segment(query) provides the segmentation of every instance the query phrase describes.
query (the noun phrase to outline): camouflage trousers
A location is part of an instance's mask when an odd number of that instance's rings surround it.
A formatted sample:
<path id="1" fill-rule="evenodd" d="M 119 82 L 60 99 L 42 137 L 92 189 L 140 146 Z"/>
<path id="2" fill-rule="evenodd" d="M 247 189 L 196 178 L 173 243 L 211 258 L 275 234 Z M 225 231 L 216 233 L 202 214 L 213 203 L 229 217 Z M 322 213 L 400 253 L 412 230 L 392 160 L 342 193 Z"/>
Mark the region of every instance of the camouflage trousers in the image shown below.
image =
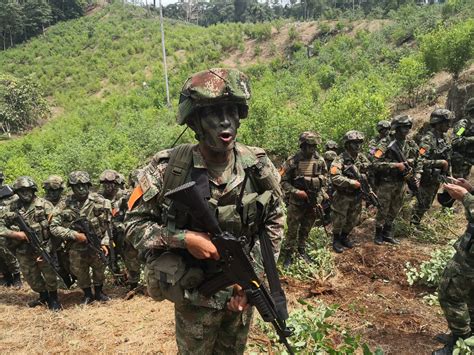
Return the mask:
<path id="1" fill-rule="evenodd" d="M 474 269 L 467 273 L 462 270 L 457 262 L 450 260 L 445 269 L 439 285 L 438 294 L 440 305 L 444 313 L 450 329 L 454 335 L 464 335 L 468 334 L 474 330 Z"/>
<path id="2" fill-rule="evenodd" d="M 125 240 L 121 251 L 127 271 L 127 277 L 129 283 L 138 283 L 140 280 L 140 274 L 141 264 L 138 257 L 138 252 L 128 240 Z"/>
<path id="3" fill-rule="evenodd" d="M 318 216 L 314 209 L 310 207 L 297 205 L 290 203 L 287 212 L 287 222 L 288 228 L 283 249 L 286 253 L 295 253 L 296 247 L 301 248 L 305 248 L 307 239 L 311 229 Z"/>
<path id="4" fill-rule="evenodd" d="M 377 194 L 380 204 L 376 216 L 376 226 L 381 228 L 385 225 L 391 226 L 393 222 L 399 213 L 404 201 L 405 185 L 405 181 L 395 181 L 393 182 L 380 182 L 377 188 Z"/>
<path id="5" fill-rule="evenodd" d="M 58 285 L 56 274 L 48 263 L 44 261 L 37 262 L 39 255 L 35 253 L 17 253 L 17 255 L 21 270 L 24 278 L 33 291 L 37 292 L 52 291 L 57 291 Z"/>
<path id="6" fill-rule="evenodd" d="M 420 185 L 417 196 L 417 202 L 413 212 L 412 222 L 416 224 L 420 222 L 423 216 L 430 208 L 435 198 L 440 185 L 440 184 L 437 180 L 427 179 L 421 179 Z"/>
<path id="7" fill-rule="evenodd" d="M 77 279 L 77 286 L 82 289 L 91 287 L 91 281 L 90 268 L 92 271 L 92 284 L 95 286 L 103 285 L 105 280 L 105 269 L 106 267 L 95 252 L 91 250 L 75 250 L 71 249 L 69 253 L 70 261 L 70 266 L 72 274 L 74 274 Z"/>
<path id="8" fill-rule="evenodd" d="M 356 194 L 346 194 L 340 191 L 336 191 L 333 196 L 333 199 L 331 205 L 332 214 L 333 234 L 336 235 L 342 233 L 350 234 L 353 228 L 358 225 L 362 208 L 362 200 L 360 196 Z"/>
<path id="9" fill-rule="evenodd" d="M 0 271 L 3 271 L 8 272 L 12 274 L 16 274 L 20 272 L 20 267 L 17 259 L 11 252 L 7 247 L 4 238 L 0 238 L 0 264 L 2 268 Z"/>
<path id="10" fill-rule="evenodd" d="M 245 349 L 246 344 L 253 311 L 253 306 L 243 312 L 238 313 L 225 310 L 219 310 L 211 308 L 189 305 L 175 305 L 176 337 L 179 353 L 183 355 L 188 354 L 243 354 Z"/>

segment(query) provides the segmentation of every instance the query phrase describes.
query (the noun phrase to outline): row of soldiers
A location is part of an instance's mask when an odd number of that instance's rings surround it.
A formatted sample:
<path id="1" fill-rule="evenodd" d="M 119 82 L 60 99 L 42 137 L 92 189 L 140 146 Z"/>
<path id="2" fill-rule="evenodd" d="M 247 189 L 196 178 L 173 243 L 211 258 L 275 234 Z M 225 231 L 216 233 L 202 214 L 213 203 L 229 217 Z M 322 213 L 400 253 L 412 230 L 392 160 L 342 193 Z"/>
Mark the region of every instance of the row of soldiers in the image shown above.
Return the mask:
<path id="1" fill-rule="evenodd" d="M 70 194 L 65 194 L 65 183 L 60 176 L 53 175 L 44 181 L 43 186 L 45 193 L 45 198 L 37 196 L 38 186 L 31 177 L 23 176 L 16 179 L 11 188 L 3 185 L 4 175 L 0 171 L 0 247 L 0 264 L 4 285 L 8 286 L 21 287 L 20 269 L 30 288 L 39 294 L 39 298 L 27 304 L 31 307 L 46 305 L 53 310 L 61 310 L 61 305 L 58 299 L 58 279 L 63 281 L 68 289 L 74 283 L 85 292 L 82 304 L 88 304 L 96 300 L 105 302 L 110 299 L 104 292 L 105 271 L 107 264 L 119 281 L 127 282 L 130 289 L 137 289 L 140 276 L 140 265 L 137 252 L 130 243 L 126 241 L 123 222 L 130 190 L 125 189 L 125 179 L 121 174 L 113 170 L 106 170 L 100 176 L 100 187 L 97 193 L 92 191 L 92 183 L 88 173 L 83 171 L 74 171 L 69 174 L 67 184 L 71 190 Z M 122 274 L 118 265 L 119 254 L 126 268 L 126 275 Z M 132 177 L 128 183 L 132 189 L 135 183 Z M 39 242 L 35 246 L 34 239 Z"/>
<path id="2" fill-rule="evenodd" d="M 431 113 L 428 126 L 423 128 L 413 139 L 409 138 L 413 123 L 412 118 L 406 115 L 395 116 L 391 121 L 382 121 L 377 124 L 378 135 L 368 143 L 368 152 L 363 152 L 364 134 L 358 131 L 347 131 L 342 140 L 343 153 L 338 154 L 336 141 L 328 141 L 325 145 L 325 152 L 321 155 L 316 151 L 322 140 L 316 132 L 304 132 L 299 136 L 300 150 L 286 161 L 280 170 L 282 187 L 286 195 L 288 208 L 287 212 L 288 232 L 282 249 L 283 267 L 288 268 L 297 254 L 308 262 L 312 261 L 305 248 L 309 232 L 314 224 L 326 225 L 331 215 L 334 252 L 340 253 L 354 245 L 348 236 L 358 223 L 361 213 L 363 200 L 377 208 L 374 242 L 379 246 L 385 243 L 400 244 L 393 236 L 393 224 L 402 206 L 407 186 L 417 201 L 411 217 L 411 224 L 416 228 L 422 228 L 420 222 L 433 203 L 442 182 L 448 182 L 450 176 L 463 179 L 467 178 L 474 161 L 474 98 L 470 98 L 465 107 L 465 116 L 454 125 L 452 138 L 446 136 L 453 122 L 453 115 L 448 109 L 436 109 Z M 439 200 L 447 207 L 452 206 L 453 200 L 446 194 L 440 194 Z"/>

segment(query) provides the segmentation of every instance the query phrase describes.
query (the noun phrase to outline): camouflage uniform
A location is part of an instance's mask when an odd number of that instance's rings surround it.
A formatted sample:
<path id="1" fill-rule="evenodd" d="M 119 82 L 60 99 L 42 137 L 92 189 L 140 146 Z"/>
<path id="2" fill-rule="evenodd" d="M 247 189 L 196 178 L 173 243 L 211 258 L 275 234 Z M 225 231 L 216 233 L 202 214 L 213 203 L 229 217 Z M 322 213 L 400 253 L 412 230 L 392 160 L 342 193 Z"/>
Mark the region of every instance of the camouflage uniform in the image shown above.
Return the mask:
<path id="1" fill-rule="evenodd" d="M 338 149 L 339 149 L 338 145 L 335 141 L 331 140 L 329 140 L 325 143 L 324 150 L 325 148 L 325 152 L 332 151 L 337 153 Z"/>
<path id="2" fill-rule="evenodd" d="M 362 208 L 362 197 L 358 186 L 358 180 L 354 177 L 362 174 L 366 174 L 370 165 L 370 162 L 365 155 L 359 152 L 354 152 L 355 157 L 351 156 L 347 146 L 353 142 L 359 144 L 359 149 L 364 139 L 364 135 L 360 132 L 356 131 L 349 131 L 344 136 L 343 142 L 346 150 L 335 159 L 332 164 L 330 170 L 330 174 L 331 180 L 334 190 L 333 198 L 331 203 L 333 230 L 333 249 L 339 253 L 343 251 L 343 247 L 352 248 L 352 244 L 349 240 L 348 237 L 354 227 L 358 224 L 360 215 Z M 352 166 L 355 172 L 350 171 Z"/>
<path id="3" fill-rule="evenodd" d="M 465 208 L 466 217 L 468 221 L 468 227 L 466 231 L 455 244 L 456 253 L 453 258 L 449 261 L 443 273 L 439 286 L 439 299 L 440 305 L 443 310 L 450 329 L 454 338 L 451 344 L 448 344 L 446 351 L 439 351 L 435 354 L 452 354 L 452 346 L 458 338 L 466 338 L 473 335 L 474 327 L 474 197 L 472 193 L 466 193 L 462 201 Z"/>
<path id="4" fill-rule="evenodd" d="M 375 178 L 376 190 L 380 205 L 377 212 L 376 219 L 376 229 L 375 242 L 380 245 L 385 241 L 395 244 L 399 243 L 391 235 L 393 223 L 399 212 L 402 206 L 403 202 L 406 185 L 404 176 L 395 166 L 398 162 L 392 151 L 387 148 L 394 141 L 388 137 L 381 140 L 372 156 Z M 418 146 L 412 139 L 394 139 L 413 170 L 412 174 L 415 178 L 420 179 L 422 168 L 418 161 Z M 412 119 L 408 116 L 397 116 L 392 119 L 391 124 L 392 129 L 396 130 L 405 127 L 410 130 L 412 126 Z"/>
<path id="5" fill-rule="evenodd" d="M 71 271 L 77 279 L 77 284 L 84 292 L 83 304 L 92 302 L 90 269 L 92 272 L 92 280 L 95 290 L 95 299 L 103 301 L 109 300 L 102 292 L 103 284 L 105 280 L 105 270 L 106 266 L 100 259 L 96 251 L 94 251 L 88 243 L 82 243 L 77 241 L 77 234 L 80 229 L 75 222 L 80 218 L 86 218 L 92 230 L 101 240 L 101 246 L 109 246 L 109 240 L 108 230 L 111 220 L 111 206 L 110 201 L 95 193 L 86 191 L 87 195 L 84 200 L 79 199 L 75 193 L 67 197 L 63 208 L 59 210 L 55 210 L 50 226 L 51 232 L 54 236 L 67 242 L 66 247 L 69 252 L 70 264 Z M 69 174 L 68 183 L 74 190 L 75 185 L 91 185 L 88 173 L 81 171 L 76 171 Z"/>
<path id="6" fill-rule="evenodd" d="M 287 221 L 288 229 L 283 248 L 288 264 L 291 264 L 291 259 L 297 248 L 300 255 L 304 257 L 307 261 L 311 261 L 305 250 L 306 248 L 306 241 L 312 227 L 317 218 L 322 219 L 321 203 L 328 198 L 325 191 L 327 186 L 326 180 L 327 168 L 324 159 L 315 151 L 310 158 L 305 158 L 303 151 L 299 151 L 285 162 L 282 168 L 281 186 L 289 200 L 287 212 Z M 303 132 L 300 137 L 300 147 L 306 144 L 315 146 L 321 143 L 318 135 L 312 132 Z M 308 196 L 309 200 L 303 200 L 296 195 L 299 191 L 305 191 Z"/>
<path id="7" fill-rule="evenodd" d="M 377 122 L 376 128 L 378 135 L 369 141 L 369 157 L 371 157 L 375 152 L 380 141 L 388 136 L 390 129 L 390 121 L 384 120 Z"/>
<path id="8" fill-rule="evenodd" d="M 125 218 L 126 236 L 138 250 L 147 254 L 145 274 L 150 295 L 157 300 L 170 299 L 175 303 L 176 337 L 180 354 L 200 353 L 204 354 L 219 353 L 242 354 L 245 348 L 253 307 L 243 312 L 230 312 L 225 309 L 233 291 L 229 288 L 220 291 L 208 298 L 198 292 L 197 286 L 219 274 L 221 270 L 220 263 L 210 259 L 196 259 L 186 250 L 185 230 L 200 230 L 184 211 L 167 199 L 162 198 L 163 190 L 170 190 L 169 185 L 180 185 L 198 173 L 209 175 L 199 181 L 207 185 L 203 191 L 210 194 L 210 206 L 218 210 L 219 224 L 223 230 L 249 236 L 250 243 L 260 231 L 270 239 L 277 257 L 283 230 L 284 218 L 279 189 L 279 175 L 262 149 L 249 147 L 236 143 L 230 151 L 234 158 L 230 162 L 231 169 L 219 174 L 207 164 L 196 145 L 182 145 L 170 150 L 159 152 L 143 170 L 139 178 L 140 184 L 134 191 L 129 201 L 129 211 Z M 217 109 L 223 104 L 228 103 L 238 108 L 238 116 L 232 119 L 244 118 L 247 114 L 247 100 L 250 96 L 247 78 L 237 70 L 212 69 L 196 74 L 187 80 L 181 94 L 178 118 L 178 124 L 189 124 L 202 140 L 205 133 L 198 128 L 208 116 L 204 118 L 195 126 L 197 116 L 195 110 L 201 105 Z M 235 205 L 244 181 L 244 169 L 248 167 L 255 167 L 245 187 L 242 216 L 237 213 Z M 176 269 L 170 270 L 166 257 L 185 265 L 186 275 L 178 275 Z M 248 255 L 258 265 L 261 256 L 258 241 Z M 264 221 L 257 219 L 256 208 L 266 205 L 268 213 Z M 180 282 L 172 284 L 175 277 Z M 263 194 L 269 199 L 262 201 Z M 192 272 L 196 278 L 188 277 Z M 262 179 L 253 179 L 259 175 Z M 262 194 L 262 190 L 270 190 Z M 171 290 L 177 291 L 171 295 Z"/>
<path id="9" fill-rule="evenodd" d="M 424 214 L 428 211 L 432 204 L 439 188 L 442 175 L 447 175 L 447 170 L 443 171 L 443 164 L 449 163 L 451 155 L 451 148 L 447 140 L 446 134 L 438 128 L 439 124 L 446 122 L 446 131 L 451 118 L 451 112 L 445 109 L 437 109 L 431 113 L 430 122 L 431 127 L 421 139 L 419 145 L 419 160 L 423 170 L 421 177 L 419 189 L 416 196 L 417 200 L 417 204 L 413 212 L 412 219 L 412 223 L 416 225 L 419 224 Z"/>
<path id="10" fill-rule="evenodd" d="M 13 185 L 14 192 L 19 194 L 21 190 L 26 190 L 31 191 L 31 198 L 27 201 L 22 201 L 21 197 L 6 207 L 3 211 L 0 220 L 0 237 L 8 238 L 7 243 L 8 247 L 15 250 L 23 276 L 33 291 L 38 292 L 40 296 L 39 300 L 28 303 L 31 307 L 48 303 L 50 309 L 57 310 L 61 308 L 57 298 L 57 287 L 58 287 L 56 275 L 51 266 L 44 260 L 38 261 L 40 254 L 36 252 L 28 242 L 16 239 L 11 235 L 16 232 L 12 228 L 17 228 L 16 211 L 22 216 L 31 229 L 35 231 L 43 246 L 48 252 L 50 249 L 50 243 L 48 221 L 53 211 L 53 207 L 51 203 L 41 198 L 34 196 L 37 189 L 35 182 L 29 177 L 24 176 L 17 178 Z"/>
<path id="11" fill-rule="evenodd" d="M 452 142 L 453 153 L 452 156 L 452 172 L 454 177 L 457 178 L 462 177 L 467 179 L 470 173 L 472 166 L 474 163 L 474 98 L 470 98 L 465 107 L 465 117 L 456 122 L 453 128 L 453 132 L 454 136 Z"/>

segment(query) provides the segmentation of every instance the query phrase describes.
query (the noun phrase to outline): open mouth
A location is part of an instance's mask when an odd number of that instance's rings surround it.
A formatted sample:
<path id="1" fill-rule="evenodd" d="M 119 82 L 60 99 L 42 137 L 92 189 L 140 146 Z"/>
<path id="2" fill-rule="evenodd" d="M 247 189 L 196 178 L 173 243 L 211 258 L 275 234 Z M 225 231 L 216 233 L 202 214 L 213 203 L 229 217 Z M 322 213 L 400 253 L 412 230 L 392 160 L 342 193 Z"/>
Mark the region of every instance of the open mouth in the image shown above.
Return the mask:
<path id="1" fill-rule="evenodd" d="M 227 132 L 223 132 L 219 134 L 219 138 L 225 143 L 230 143 L 233 139 L 233 135 L 231 133 Z"/>

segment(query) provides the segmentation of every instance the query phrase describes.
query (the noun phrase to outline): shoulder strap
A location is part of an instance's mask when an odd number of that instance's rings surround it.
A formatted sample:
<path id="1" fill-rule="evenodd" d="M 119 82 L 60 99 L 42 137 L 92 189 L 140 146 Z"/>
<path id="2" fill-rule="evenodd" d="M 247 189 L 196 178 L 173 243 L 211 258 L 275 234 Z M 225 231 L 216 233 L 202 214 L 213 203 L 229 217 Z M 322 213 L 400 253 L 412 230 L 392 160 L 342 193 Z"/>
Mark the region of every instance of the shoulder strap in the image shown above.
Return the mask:
<path id="1" fill-rule="evenodd" d="M 161 192 L 160 198 L 162 198 L 166 192 L 175 188 L 185 183 L 186 178 L 192 165 L 193 159 L 192 159 L 194 144 L 184 144 L 178 146 L 171 151 L 170 156 L 167 167 L 166 167 L 163 180 L 163 186 Z"/>

